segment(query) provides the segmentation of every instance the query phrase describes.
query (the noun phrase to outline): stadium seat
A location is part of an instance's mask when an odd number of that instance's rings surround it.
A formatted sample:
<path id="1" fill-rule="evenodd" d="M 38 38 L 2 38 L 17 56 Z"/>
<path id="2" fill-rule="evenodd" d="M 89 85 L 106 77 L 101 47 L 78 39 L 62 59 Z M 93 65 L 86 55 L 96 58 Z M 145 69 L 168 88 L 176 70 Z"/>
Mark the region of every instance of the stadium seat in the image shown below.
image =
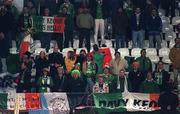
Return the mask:
<path id="1" fill-rule="evenodd" d="M 172 25 L 174 25 L 174 26 L 180 23 L 180 17 L 178 16 L 174 17 L 172 19 Z"/>
<path id="2" fill-rule="evenodd" d="M 162 40 L 161 45 L 162 48 L 167 48 L 167 41 L 166 40 Z"/>
<path id="3" fill-rule="evenodd" d="M 169 56 L 170 49 L 168 48 L 163 48 L 159 49 L 159 57 Z"/>
<path id="4" fill-rule="evenodd" d="M 144 47 L 146 50 L 149 46 L 149 40 L 144 40 Z"/>
<path id="5" fill-rule="evenodd" d="M 41 51 L 47 52 L 46 51 L 46 49 L 44 48 L 36 48 L 34 53 L 35 55 L 39 55 Z"/>
<path id="6" fill-rule="evenodd" d="M 154 63 L 158 63 L 159 59 L 160 60 L 158 56 L 148 56 L 150 60 Z"/>
<path id="7" fill-rule="evenodd" d="M 129 49 L 127 48 L 120 48 L 119 47 L 118 52 L 120 52 L 122 58 L 124 58 L 126 56 L 130 56 L 129 51 Z"/>
<path id="8" fill-rule="evenodd" d="M 169 17 L 163 16 L 161 18 L 163 24 L 170 24 L 170 21 Z"/>
<path id="9" fill-rule="evenodd" d="M 171 62 L 169 58 L 169 56 L 164 56 L 162 60 L 164 63 L 171 64 Z"/>
<path id="10" fill-rule="evenodd" d="M 128 44 L 128 48 L 131 49 L 132 49 L 132 41 L 129 41 Z"/>
<path id="11" fill-rule="evenodd" d="M 53 52 L 53 50 L 55 49 L 51 48 L 48 50 L 48 54 L 54 53 Z"/>
<path id="12" fill-rule="evenodd" d="M 157 52 L 156 48 L 147 48 L 146 51 L 146 56 L 150 58 L 149 59 L 154 63 L 157 63 L 159 61 L 159 57 L 157 56 Z"/>
<path id="13" fill-rule="evenodd" d="M 148 57 L 151 56 L 157 56 L 157 52 L 156 48 L 147 48 L 146 50 L 146 54 Z"/>
<path id="14" fill-rule="evenodd" d="M 18 54 L 17 49 L 18 48 L 14 47 L 9 49 L 10 54 Z"/>
<path id="15" fill-rule="evenodd" d="M 35 43 L 35 48 L 41 48 L 41 44 L 40 40 L 35 40 L 34 45 Z"/>
<path id="16" fill-rule="evenodd" d="M 163 23 L 162 28 L 162 32 L 165 33 L 169 31 L 173 31 L 173 26 L 169 24 L 165 23 Z"/>
<path id="17" fill-rule="evenodd" d="M 82 50 L 82 49 L 86 51 L 87 54 L 87 49 L 85 48 L 77 48 L 76 50 L 76 54 L 79 55 L 81 50 Z"/>
<path id="18" fill-rule="evenodd" d="M 79 48 L 79 39 L 74 39 L 73 46 L 73 48 Z M 83 42 L 83 44 L 84 44 L 84 43 Z M 71 45 L 71 47 L 72 47 L 72 46 Z M 84 46 L 83 45 L 83 47 L 84 47 Z"/>
<path id="19" fill-rule="evenodd" d="M 54 41 L 53 39 L 50 43 L 50 48 L 51 48 L 55 47 L 56 43 L 55 39 Z"/>
<path id="20" fill-rule="evenodd" d="M 176 37 L 176 33 L 172 31 L 169 31 L 165 33 L 165 39 L 166 41 L 170 41 L 171 39 L 175 39 Z"/>
<path id="21" fill-rule="evenodd" d="M 171 39 L 170 42 L 169 47 L 172 48 L 175 44 L 175 43 L 174 39 Z"/>
<path id="22" fill-rule="evenodd" d="M 62 51 L 62 53 L 64 57 L 67 56 L 68 51 L 74 51 L 74 49 L 70 47 L 71 48 L 64 48 Z"/>
<path id="23" fill-rule="evenodd" d="M 133 48 L 131 51 L 131 56 L 136 58 L 141 56 L 140 52 L 141 50 L 141 48 Z"/>
<path id="24" fill-rule="evenodd" d="M 105 45 L 110 48 L 114 47 L 112 45 L 112 41 L 110 40 L 106 40 Z"/>
<path id="25" fill-rule="evenodd" d="M 165 12 L 164 9 L 158 9 L 159 15 L 161 17 L 165 16 Z"/>

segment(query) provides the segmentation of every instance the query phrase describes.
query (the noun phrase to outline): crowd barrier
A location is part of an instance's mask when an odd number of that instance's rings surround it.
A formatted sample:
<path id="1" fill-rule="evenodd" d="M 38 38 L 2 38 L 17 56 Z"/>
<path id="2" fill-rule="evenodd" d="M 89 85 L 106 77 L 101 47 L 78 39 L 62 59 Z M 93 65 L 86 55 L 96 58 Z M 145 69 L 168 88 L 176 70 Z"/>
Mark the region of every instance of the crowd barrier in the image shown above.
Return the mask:
<path id="1" fill-rule="evenodd" d="M 126 93 L 102 94 L 98 94 L 80 93 L 18 93 L 10 92 L 8 93 L 0 93 L 0 114 L 18 114 L 14 112 L 16 112 L 34 114 L 68 114 L 73 111 L 77 114 L 131 114 L 160 114 L 160 108 L 157 103 L 158 102 L 159 94 L 153 94 L 131 93 L 128 92 Z M 179 114 L 179 112 L 176 113 Z"/>

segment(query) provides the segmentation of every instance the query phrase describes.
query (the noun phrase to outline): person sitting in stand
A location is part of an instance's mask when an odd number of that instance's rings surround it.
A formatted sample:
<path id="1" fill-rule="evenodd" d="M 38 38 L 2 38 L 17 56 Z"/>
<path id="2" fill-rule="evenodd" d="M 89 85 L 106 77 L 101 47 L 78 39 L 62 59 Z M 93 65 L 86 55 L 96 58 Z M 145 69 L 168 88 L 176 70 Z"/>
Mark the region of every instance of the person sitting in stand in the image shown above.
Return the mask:
<path id="1" fill-rule="evenodd" d="M 83 73 L 86 77 L 87 81 L 87 85 L 86 92 L 92 92 L 93 86 L 95 82 L 95 78 L 98 70 L 98 66 L 97 65 L 93 60 L 92 56 L 89 52 L 89 54 L 87 54 L 87 60 L 83 62 L 83 70 L 82 71 Z"/>
<path id="2" fill-rule="evenodd" d="M 160 92 L 159 89 L 158 85 L 153 79 L 152 73 L 150 70 L 147 74 L 146 80 L 141 84 L 140 88 L 140 92 L 145 93 L 159 93 Z"/>
<path id="3" fill-rule="evenodd" d="M 104 78 L 101 73 L 100 75 L 99 73 L 98 78 L 98 83 L 97 81 L 93 87 L 93 93 L 109 93 L 109 86 L 106 82 L 105 84 Z"/>
<path id="4" fill-rule="evenodd" d="M 76 63 L 80 63 L 80 69 L 82 70 L 84 60 L 85 62 L 86 60 L 86 52 L 83 48 L 81 51 L 80 49 L 80 53 L 77 57 Z"/>
<path id="5" fill-rule="evenodd" d="M 64 62 L 65 62 L 66 72 L 69 73 L 70 73 L 74 66 L 77 59 L 76 55 L 75 55 L 74 51 L 69 51 L 67 55 L 67 57 L 65 57 Z"/>
<path id="6" fill-rule="evenodd" d="M 145 80 L 145 76 L 143 72 L 141 71 L 140 70 L 140 66 L 138 62 L 136 61 L 134 61 L 132 65 L 133 69 L 129 72 L 128 77 L 130 81 L 132 86 L 132 90 L 130 91 L 135 92 L 139 92 L 141 83 Z"/>
<path id="7" fill-rule="evenodd" d="M 114 76 L 112 75 L 110 67 L 106 65 L 106 67 L 105 65 L 103 71 L 102 75 L 104 78 L 105 83 L 108 83 L 106 84 L 111 85 L 114 78 Z"/>
<path id="8" fill-rule="evenodd" d="M 131 84 L 129 80 L 129 77 L 128 79 L 125 73 L 125 71 L 126 70 L 122 69 L 120 70 L 119 71 L 119 75 L 114 79 L 111 87 L 110 88 L 110 92 L 114 93 L 115 92 L 126 92 L 125 89 L 128 91 L 131 91 Z"/>
<path id="9" fill-rule="evenodd" d="M 145 72 L 143 73 L 147 73 L 147 71 L 152 70 L 152 65 L 151 60 L 147 57 L 146 56 L 146 50 L 144 49 L 142 49 L 140 53 L 141 53 L 141 56 L 136 59 L 136 61 L 138 61 L 140 65 L 140 71 Z"/>
<path id="10" fill-rule="evenodd" d="M 31 74 L 29 69 L 28 68 L 28 64 L 26 62 L 22 62 L 21 64 L 21 68 L 19 76 L 17 77 L 15 81 L 17 84 L 17 91 L 16 89 L 17 93 L 28 92 L 30 91 L 30 86 Z"/>
<path id="11" fill-rule="evenodd" d="M 65 75 L 64 68 L 62 66 L 58 66 L 60 67 L 57 67 L 57 75 L 55 76 L 55 80 L 53 80 L 54 83 L 53 88 L 53 92 L 66 92 L 67 91 L 68 83 L 68 77 L 69 76 Z"/>
<path id="12" fill-rule="evenodd" d="M 154 70 L 153 77 L 154 79 L 157 84 L 158 84 L 160 91 L 164 91 L 166 87 L 169 83 L 172 83 L 170 79 L 170 74 L 166 71 L 165 71 L 164 67 L 164 63 L 161 61 L 159 61 L 157 65 L 157 68 L 155 72 Z"/>
<path id="13" fill-rule="evenodd" d="M 39 90 L 40 93 L 49 92 L 53 91 L 52 90 L 53 85 L 53 81 L 49 74 L 49 69 L 47 68 L 43 68 L 43 75 L 39 78 L 38 82 Z"/>

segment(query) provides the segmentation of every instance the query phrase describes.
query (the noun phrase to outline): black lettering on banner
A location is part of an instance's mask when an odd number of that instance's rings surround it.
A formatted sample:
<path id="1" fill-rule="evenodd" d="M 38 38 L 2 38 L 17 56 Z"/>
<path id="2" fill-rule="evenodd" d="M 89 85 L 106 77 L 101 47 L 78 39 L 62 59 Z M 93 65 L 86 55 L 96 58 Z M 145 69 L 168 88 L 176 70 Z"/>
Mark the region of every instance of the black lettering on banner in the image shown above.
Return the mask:
<path id="1" fill-rule="evenodd" d="M 148 100 L 144 100 L 143 99 L 142 104 L 143 107 L 148 106 L 148 102 L 150 102 Z"/>
<path id="2" fill-rule="evenodd" d="M 51 18 L 47 18 L 47 24 L 53 24 L 53 19 Z"/>
<path id="3" fill-rule="evenodd" d="M 158 107 L 158 103 L 155 101 L 153 100 L 149 103 L 149 107 Z"/>
<path id="4" fill-rule="evenodd" d="M 53 31 L 53 26 L 51 25 L 47 25 L 47 31 Z"/>
<path id="5" fill-rule="evenodd" d="M 106 103 L 107 105 L 106 101 L 99 101 L 99 107 L 106 107 Z"/>
<path id="6" fill-rule="evenodd" d="M 114 106 L 114 101 L 110 101 L 107 103 L 107 107 L 113 108 Z"/>
<path id="7" fill-rule="evenodd" d="M 135 99 L 133 104 L 134 104 L 135 107 L 136 105 L 139 106 L 140 106 L 140 102 L 143 100 L 139 100 Z"/>

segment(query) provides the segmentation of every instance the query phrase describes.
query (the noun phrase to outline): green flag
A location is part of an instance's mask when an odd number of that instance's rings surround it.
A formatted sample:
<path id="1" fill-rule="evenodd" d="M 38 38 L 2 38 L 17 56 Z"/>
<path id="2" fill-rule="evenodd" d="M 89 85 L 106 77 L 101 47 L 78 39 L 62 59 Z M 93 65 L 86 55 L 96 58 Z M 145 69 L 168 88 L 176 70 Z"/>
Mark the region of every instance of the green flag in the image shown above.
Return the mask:
<path id="1" fill-rule="evenodd" d="M 128 101 L 128 99 L 123 99 L 123 97 L 121 93 L 117 93 L 113 94 L 94 94 L 93 97 L 94 97 L 96 112 L 97 110 L 98 114 L 116 113 L 117 112 L 125 112 L 126 110 L 126 108 L 125 107 Z"/>
<path id="2" fill-rule="evenodd" d="M 8 97 L 7 99 L 8 95 L 7 93 L 0 93 L 0 109 L 7 109 L 7 101 Z"/>

